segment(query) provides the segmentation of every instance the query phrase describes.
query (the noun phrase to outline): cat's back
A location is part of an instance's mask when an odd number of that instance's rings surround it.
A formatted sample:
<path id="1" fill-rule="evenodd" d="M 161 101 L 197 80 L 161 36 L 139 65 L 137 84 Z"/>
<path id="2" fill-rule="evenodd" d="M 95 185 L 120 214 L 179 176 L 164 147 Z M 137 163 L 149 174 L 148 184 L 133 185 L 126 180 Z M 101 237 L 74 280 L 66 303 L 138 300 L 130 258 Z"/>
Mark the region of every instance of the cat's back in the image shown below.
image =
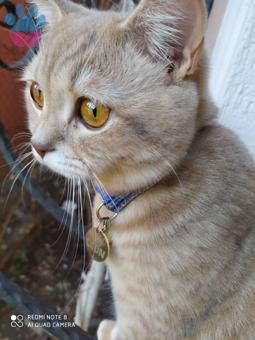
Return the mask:
<path id="1" fill-rule="evenodd" d="M 238 339 L 248 339 L 255 334 L 254 316 L 255 310 L 255 183 L 255 166 L 254 161 L 246 148 L 235 133 L 220 125 L 212 125 L 199 130 L 195 140 L 190 149 L 183 169 L 187 182 L 187 193 L 193 198 L 190 210 L 191 211 L 187 228 L 193 227 L 205 245 L 211 242 L 211 246 L 206 248 L 207 259 L 215 259 L 214 264 L 208 262 L 205 276 L 203 280 L 204 286 L 208 277 L 208 290 L 211 296 L 211 301 L 222 300 L 222 305 L 217 306 L 217 303 L 208 305 L 211 315 L 207 320 L 207 326 L 196 335 L 193 339 L 212 339 L 209 334 L 215 334 L 220 330 L 218 339 L 232 339 L 238 335 Z M 214 274 L 216 279 L 212 280 Z"/>

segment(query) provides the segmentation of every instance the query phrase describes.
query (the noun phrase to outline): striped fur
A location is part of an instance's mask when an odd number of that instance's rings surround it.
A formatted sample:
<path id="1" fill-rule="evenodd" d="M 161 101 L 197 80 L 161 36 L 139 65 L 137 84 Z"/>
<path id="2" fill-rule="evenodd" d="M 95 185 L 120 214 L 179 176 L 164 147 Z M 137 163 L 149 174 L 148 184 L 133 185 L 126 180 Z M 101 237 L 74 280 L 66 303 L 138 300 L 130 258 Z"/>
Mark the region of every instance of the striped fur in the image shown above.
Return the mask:
<path id="1" fill-rule="evenodd" d="M 25 71 L 24 79 L 27 83 L 25 95 L 33 143 L 48 145 L 51 149 L 42 160 L 34 149 L 34 154 L 37 160 L 54 171 L 80 183 L 87 180 L 100 182 L 111 195 L 133 191 L 151 185 L 151 189 L 132 202 L 112 223 L 111 231 L 113 240 L 112 251 L 108 263 L 111 274 L 116 311 L 116 321 L 104 321 L 98 331 L 98 340 L 165 340 L 186 339 L 207 340 L 254 339 L 255 333 L 254 317 L 255 313 L 255 184 L 254 163 L 236 135 L 216 123 L 215 119 L 217 112 L 207 93 L 206 61 L 202 56 L 206 17 L 203 0 L 142 0 L 139 6 L 128 14 L 84 9 L 65 0 L 37 0 L 41 13 L 47 16 L 49 24 L 39 51 Z M 101 130 L 91 130 L 82 125 L 74 114 L 76 99 L 84 96 L 111 107 L 110 119 Z M 28 90 L 32 80 L 38 82 L 44 91 L 45 107 L 41 112 L 33 104 Z M 94 210 L 100 203 L 100 197 L 95 197 Z"/>

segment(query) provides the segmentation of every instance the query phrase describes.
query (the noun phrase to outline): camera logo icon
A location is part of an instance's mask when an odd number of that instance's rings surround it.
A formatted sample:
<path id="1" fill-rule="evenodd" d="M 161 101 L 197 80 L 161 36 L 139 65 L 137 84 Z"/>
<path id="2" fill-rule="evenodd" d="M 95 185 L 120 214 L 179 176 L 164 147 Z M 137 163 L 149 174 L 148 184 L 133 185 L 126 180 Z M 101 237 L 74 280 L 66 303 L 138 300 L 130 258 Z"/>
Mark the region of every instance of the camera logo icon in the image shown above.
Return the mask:
<path id="1" fill-rule="evenodd" d="M 23 327 L 24 323 L 23 321 L 24 317 L 21 315 L 11 315 L 11 327 L 15 328 L 17 327 L 21 328 L 19 327 Z"/>

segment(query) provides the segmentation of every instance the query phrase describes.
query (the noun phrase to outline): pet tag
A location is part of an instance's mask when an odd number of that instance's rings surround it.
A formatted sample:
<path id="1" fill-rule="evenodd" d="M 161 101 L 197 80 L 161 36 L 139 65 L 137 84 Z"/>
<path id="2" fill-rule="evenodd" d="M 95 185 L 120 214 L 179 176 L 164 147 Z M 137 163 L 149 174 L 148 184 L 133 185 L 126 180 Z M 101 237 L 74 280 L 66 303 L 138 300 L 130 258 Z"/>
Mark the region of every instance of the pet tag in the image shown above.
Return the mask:
<path id="1" fill-rule="evenodd" d="M 86 235 L 86 241 L 87 249 L 89 254 L 95 261 L 100 262 L 104 262 L 107 258 L 109 256 L 110 250 L 110 241 L 108 233 L 109 224 L 110 220 L 108 219 L 104 219 L 97 228 L 90 228 L 88 231 Z"/>

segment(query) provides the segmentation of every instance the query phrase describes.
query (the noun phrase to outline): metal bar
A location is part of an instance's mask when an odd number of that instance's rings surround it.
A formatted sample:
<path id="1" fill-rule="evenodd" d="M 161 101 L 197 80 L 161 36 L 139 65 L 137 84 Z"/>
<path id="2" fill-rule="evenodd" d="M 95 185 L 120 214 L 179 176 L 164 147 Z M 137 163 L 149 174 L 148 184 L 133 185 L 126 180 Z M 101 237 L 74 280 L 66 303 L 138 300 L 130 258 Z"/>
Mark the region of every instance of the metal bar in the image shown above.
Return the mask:
<path id="1" fill-rule="evenodd" d="M 0 299 L 2 300 L 14 309 L 25 318 L 28 315 L 44 315 L 42 316 L 51 315 L 51 316 L 60 314 L 46 307 L 42 303 L 38 301 L 23 290 L 16 284 L 10 281 L 4 274 L 0 272 Z M 64 328 L 56 325 L 56 320 L 47 320 L 47 327 L 45 330 L 52 335 L 62 340 L 95 340 L 96 338 L 90 335 L 85 332 L 79 327 L 76 324 L 75 327 Z M 68 320 L 64 321 L 68 323 Z"/>

